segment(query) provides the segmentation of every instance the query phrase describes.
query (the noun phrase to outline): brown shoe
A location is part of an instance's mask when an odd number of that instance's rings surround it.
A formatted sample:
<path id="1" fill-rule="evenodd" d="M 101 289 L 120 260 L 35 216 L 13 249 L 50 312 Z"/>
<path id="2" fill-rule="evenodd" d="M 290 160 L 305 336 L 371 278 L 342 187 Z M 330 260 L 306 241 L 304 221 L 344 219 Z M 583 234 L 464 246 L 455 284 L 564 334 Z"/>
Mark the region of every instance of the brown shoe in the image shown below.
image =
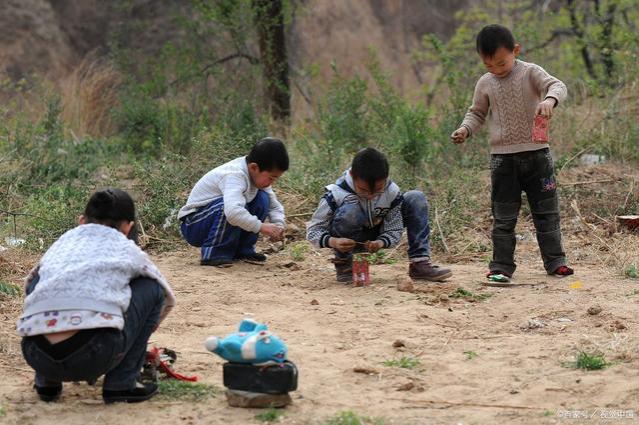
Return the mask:
<path id="1" fill-rule="evenodd" d="M 409 275 L 411 279 L 434 281 L 443 281 L 452 276 L 452 270 L 445 268 L 441 268 L 436 265 L 434 265 L 428 260 L 417 262 L 411 262 L 409 266 Z"/>
<path id="2" fill-rule="evenodd" d="M 336 272 L 336 281 L 343 283 L 350 283 L 353 281 L 352 276 L 352 261 L 337 258 L 333 258 L 331 261 L 334 263 Z"/>

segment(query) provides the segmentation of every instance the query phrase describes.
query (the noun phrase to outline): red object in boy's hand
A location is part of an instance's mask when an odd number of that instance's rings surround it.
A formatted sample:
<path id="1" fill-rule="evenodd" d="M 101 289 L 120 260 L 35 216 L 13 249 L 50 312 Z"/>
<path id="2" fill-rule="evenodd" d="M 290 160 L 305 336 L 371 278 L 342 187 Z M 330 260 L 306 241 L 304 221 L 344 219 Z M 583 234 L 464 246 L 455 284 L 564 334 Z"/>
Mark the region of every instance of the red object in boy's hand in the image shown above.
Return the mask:
<path id="1" fill-rule="evenodd" d="M 534 123 L 532 131 L 532 141 L 535 143 L 548 143 L 548 135 L 549 119 L 546 117 L 540 115 L 536 115 L 534 119 Z"/>

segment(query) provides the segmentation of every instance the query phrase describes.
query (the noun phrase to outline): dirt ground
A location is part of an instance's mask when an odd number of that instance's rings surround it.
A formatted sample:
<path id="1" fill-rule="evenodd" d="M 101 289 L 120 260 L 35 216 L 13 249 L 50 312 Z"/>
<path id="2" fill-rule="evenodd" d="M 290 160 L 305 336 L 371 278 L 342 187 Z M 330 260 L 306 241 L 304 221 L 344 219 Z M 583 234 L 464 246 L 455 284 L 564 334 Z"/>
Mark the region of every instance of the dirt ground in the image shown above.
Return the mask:
<path id="1" fill-rule="evenodd" d="M 178 306 L 152 337 L 152 343 L 180 351 L 176 371 L 200 376 L 200 381 L 220 387 L 217 396 L 198 401 L 157 399 L 137 405 L 102 405 L 99 387 L 66 383 L 61 402 L 50 404 L 39 402 L 31 388 L 33 375 L 18 353 L 18 339 L 11 330 L 16 314 L 3 315 L 0 395 L 1 423 L 26 425 L 59 423 L 64 425 L 153 423 L 158 424 L 256 424 L 258 410 L 229 407 L 222 392 L 222 359 L 204 350 L 203 341 L 209 336 L 230 334 L 246 314 L 266 323 L 289 344 L 289 357 L 300 368 L 299 389 L 292 394 L 294 403 L 285 409 L 282 424 L 324 424 L 341 411 L 352 411 L 385 424 L 485 424 L 632 423 L 639 414 L 639 320 L 636 313 L 639 300 L 639 281 L 607 273 L 598 262 L 576 261 L 576 276 L 559 280 L 543 274 L 535 242 L 524 238 L 518 245 L 519 266 L 515 281 L 525 285 L 509 288 L 483 287 L 484 261 L 451 264 L 455 274 L 447 284 L 415 283 L 416 292 L 399 292 L 395 286 L 406 279 L 406 261 L 372 267 L 373 285 L 361 288 L 336 283 L 328 252 L 307 251 L 304 260 L 293 262 L 289 250 L 272 255 L 265 266 L 241 263 L 225 269 L 199 267 L 197 250 L 178 251 L 152 256 L 178 293 Z M 568 367 L 580 350 L 602 353 L 612 365 L 603 370 L 585 371 Z M 420 360 L 413 369 L 387 365 L 383 362 L 404 357 Z M 456 288 L 463 288 L 477 297 L 455 297 Z M 627 249 L 637 251 L 639 236 L 629 239 Z M 599 305 L 601 312 L 589 315 L 588 308 Z M 580 245 L 575 241 L 568 249 L 577 252 Z"/>

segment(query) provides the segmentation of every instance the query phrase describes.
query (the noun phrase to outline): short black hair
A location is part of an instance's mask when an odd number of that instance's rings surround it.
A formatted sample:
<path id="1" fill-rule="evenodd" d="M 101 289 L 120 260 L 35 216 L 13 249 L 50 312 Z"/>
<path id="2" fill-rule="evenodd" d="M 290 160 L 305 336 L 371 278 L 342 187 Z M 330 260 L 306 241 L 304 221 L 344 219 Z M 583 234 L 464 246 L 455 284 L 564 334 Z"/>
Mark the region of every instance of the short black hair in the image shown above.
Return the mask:
<path id="1" fill-rule="evenodd" d="M 270 137 L 266 137 L 258 141 L 251 150 L 246 159 L 247 163 L 256 163 L 261 171 L 266 171 L 279 170 L 283 172 L 288 170 L 289 166 L 289 157 L 284 143 L 279 139 Z"/>
<path id="2" fill-rule="evenodd" d="M 368 183 L 369 187 L 373 189 L 375 185 L 375 182 L 381 179 L 386 179 L 389 175 L 389 164 L 385 155 L 377 149 L 369 147 L 359 150 L 353 159 L 351 167 L 351 173 L 353 177 L 363 180 Z"/>
<path id="3" fill-rule="evenodd" d="M 120 189 L 114 188 L 105 188 L 94 193 L 90 198 L 85 208 L 84 216 L 87 223 L 93 223 L 105 225 L 117 229 L 122 222 L 128 222 L 135 221 L 135 210 L 134 201 L 128 193 Z"/>
<path id="4" fill-rule="evenodd" d="M 478 53 L 483 56 L 492 57 L 499 48 L 503 47 L 511 51 L 513 51 L 515 47 L 515 41 L 513 35 L 509 29 L 501 25 L 495 24 L 484 26 L 482 29 L 477 35 L 476 40 L 476 48 Z"/>

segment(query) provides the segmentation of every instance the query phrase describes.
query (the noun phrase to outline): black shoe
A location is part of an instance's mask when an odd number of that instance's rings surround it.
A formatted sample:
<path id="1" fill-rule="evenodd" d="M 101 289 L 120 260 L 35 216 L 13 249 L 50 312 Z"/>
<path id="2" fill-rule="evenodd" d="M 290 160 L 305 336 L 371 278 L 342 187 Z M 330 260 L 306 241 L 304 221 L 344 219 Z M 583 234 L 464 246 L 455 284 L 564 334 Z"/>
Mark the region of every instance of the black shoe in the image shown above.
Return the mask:
<path id="1" fill-rule="evenodd" d="M 136 403 L 148 400 L 156 394 L 158 390 L 158 386 L 153 383 L 148 383 L 144 384 L 138 384 L 134 389 L 117 391 L 111 390 L 103 390 L 103 399 L 106 404 L 110 404 L 116 402 Z"/>
<path id="2" fill-rule="evenodd" d="M 233 264 L 232 260 L 228 259 L 212 258 L 214 259 L 202 260 L 201 260 L 200 264 L 204 266 L 228 267 L 229 267 Z"/>
<path id="3" fill-rule="evenodd" d="M 33 385 L 41 401 L 50 402 L 57 401 L 59 398 L 62 391 L 62 384 L 58 384 L 60 385 L 54 386 L 41 387 L 36 385 Z"/>
<path id="4" fill-rule="evenodd" d="M 261 253 L 253 252 L 255 253 L 239 255 L 238 259 L 245 261 L 252 262 L 257 262 L 261 263 L 266 261 L 267 260 L 267 256 L 265 254 Z"/>

